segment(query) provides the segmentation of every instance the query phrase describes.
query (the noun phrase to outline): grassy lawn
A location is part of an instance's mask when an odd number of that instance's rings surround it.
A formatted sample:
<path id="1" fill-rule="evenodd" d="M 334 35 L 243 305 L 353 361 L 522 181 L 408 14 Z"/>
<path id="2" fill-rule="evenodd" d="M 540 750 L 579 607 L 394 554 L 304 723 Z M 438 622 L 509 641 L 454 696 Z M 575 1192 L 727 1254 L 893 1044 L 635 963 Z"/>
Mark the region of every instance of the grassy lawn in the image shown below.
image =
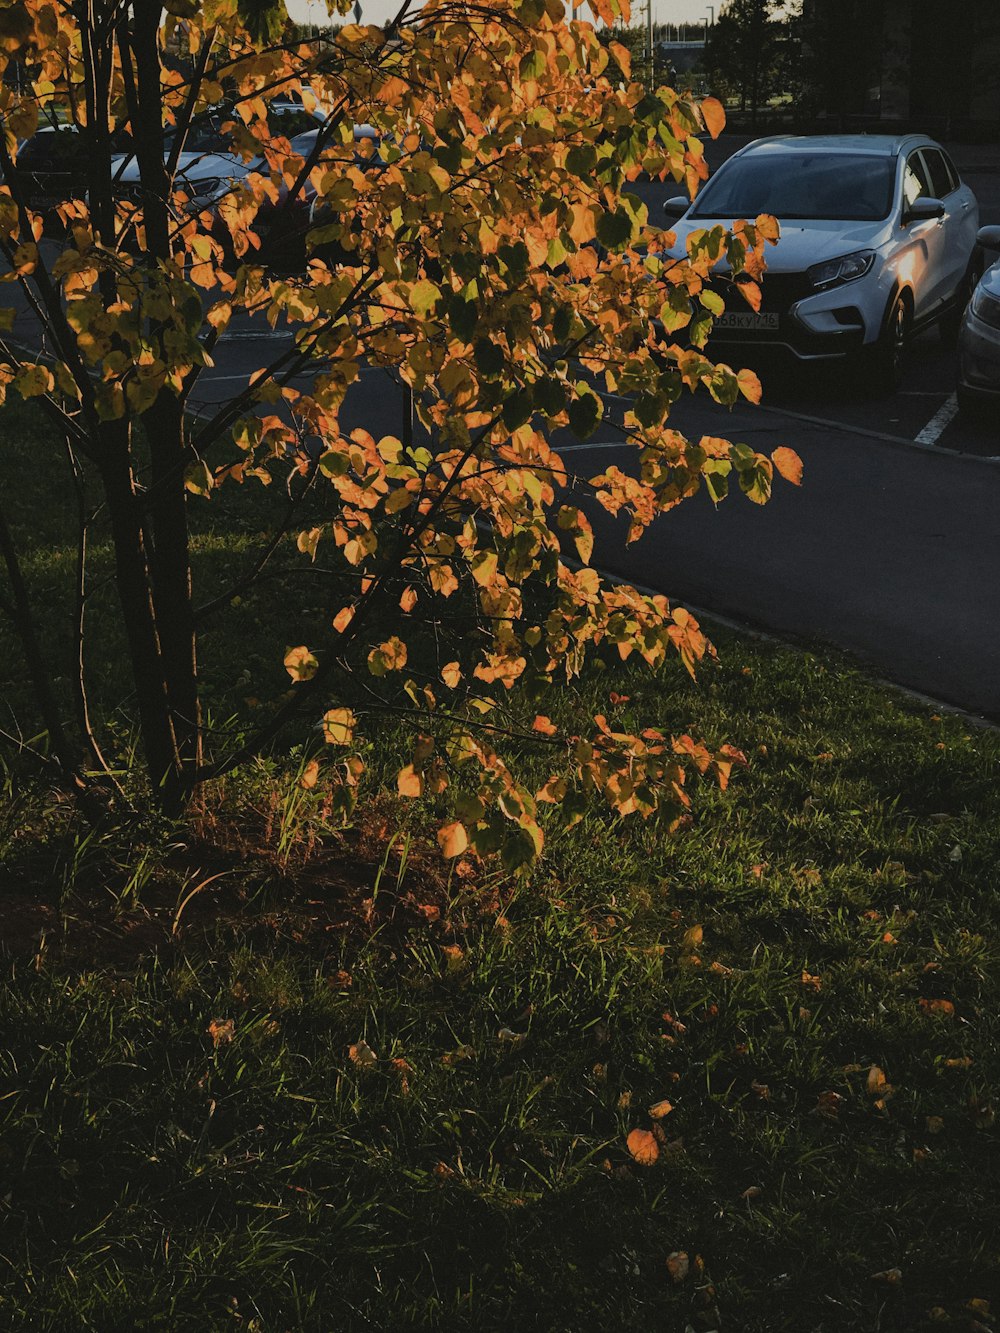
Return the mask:
<path id="1" fill-rule="evenodd" d="M 297 752 L 250 767 L 213 794 L 188 831 L 111 826 L 96 835 L 22 763 L 11 761 L 0 811 L 0 889 L 5 905 L 5 961 L 0 986 L 0 1326 L 36 1330 L 478 1330 L 850 1333 L 993 1327 L 1000 1297 L 998 868 L 997 735 L 889 692 L 840 659 L 725 634 L 716 637 L 721 659 L 692 686 L 674 664 L 654 675 L 604 660 L 545 709 L 557 720 L 600 710 L 632 727 L 672 727 L 743 748 L 751 761 L 725 793 L 699 786 L 691 824 L 670 839 L 596 812 L 567 833 L 551 828 L 544 867 L 518 883 L 470 860 L 446 866 L 432 848 L 432 811 L 378 795 L 376 778 L 398 766 L 403 737 L 378 725 L 364 755 L 372 776 L 350 830 L 326 827 L 322 794 L 296 795 Z M 247 605 L 204 652 L 220 720 L 283 687 L 280 653 L 310 622 L 310 587 Z M 27 571 L 59 628 L 58 578 L 68 565 L 60 487 L 33 463 L 27 413 L 5 413 L 3 449 L 22 532 L 31 534 Z M 257 534 L 245 492 L 205 518 L 196 573 L 207 585 L 238 565 Z M 95 594 L 94 618 L 104 656 L 93 690 L 127 736 L 129 705 L 102 599 Z M 17 719 L 28 710 L 10 641 L 3 639 L 4 692 Z M 95 581 L 107 560 L 96 538 Z"/>

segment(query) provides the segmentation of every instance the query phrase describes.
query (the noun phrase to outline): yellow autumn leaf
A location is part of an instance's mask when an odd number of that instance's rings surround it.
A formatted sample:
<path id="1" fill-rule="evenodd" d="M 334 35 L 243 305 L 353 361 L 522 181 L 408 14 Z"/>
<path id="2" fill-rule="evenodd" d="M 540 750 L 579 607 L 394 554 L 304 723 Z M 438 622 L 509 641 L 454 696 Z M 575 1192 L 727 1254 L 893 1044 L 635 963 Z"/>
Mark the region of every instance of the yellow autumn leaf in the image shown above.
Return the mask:
<path id="1" fill-rule="evenodd" d="M 352 741 L 356 720 L 352 710 L 345 707 L 339 707 L 327 711 L 323 718 L 323 725 L 324 739 L 328 744 L 339 745 L 348 745 Z"/>
<path id="2" fill-rule="evenodd" d="M 702 925 L 698 924 L 691 927 L 685 932 L 682 941 L 682 947 L 688 950 L 693 950 L 702 944 L 704 934 Z"/>
<path id="3" fill-rule="evenodd" d="M 722 103 L 714 97 L 706 97 L 699 104 L 706 128 L 713 140 L 718 138 L 726 125 L 726 114 Z"/>

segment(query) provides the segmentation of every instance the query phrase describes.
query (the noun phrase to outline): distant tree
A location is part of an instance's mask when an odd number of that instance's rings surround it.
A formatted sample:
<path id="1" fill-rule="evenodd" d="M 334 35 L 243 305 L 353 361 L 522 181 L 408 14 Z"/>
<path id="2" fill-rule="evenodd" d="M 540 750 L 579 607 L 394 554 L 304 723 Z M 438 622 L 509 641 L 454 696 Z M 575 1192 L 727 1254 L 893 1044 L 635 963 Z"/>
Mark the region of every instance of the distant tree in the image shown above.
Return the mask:
<path id="1" fill-rule="evenodd" d="M 786 75 L 785 66 L 786 47 L 789 30 L 780 17 L 781 0 L 728 0 L 712 30 L 704 64 L 717 92 L 739 96 L 742 111 L 749 107 L 755 124 L 758 107 L 776 93 L 785 90 Z"/>

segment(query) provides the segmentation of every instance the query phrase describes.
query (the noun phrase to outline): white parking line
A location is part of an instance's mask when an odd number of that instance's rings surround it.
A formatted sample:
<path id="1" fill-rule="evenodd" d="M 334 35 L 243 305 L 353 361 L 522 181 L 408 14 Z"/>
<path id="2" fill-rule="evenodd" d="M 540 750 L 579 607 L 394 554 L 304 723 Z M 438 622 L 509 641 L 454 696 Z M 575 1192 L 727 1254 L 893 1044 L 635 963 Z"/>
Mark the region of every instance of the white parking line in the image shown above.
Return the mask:
<path id="1" fill-rule="evenodd" d="M 915 443 L 933 446 L 959 412 L 957 395 L 953 393 L 947 399 L 927 424 L 915 437 Z"/>

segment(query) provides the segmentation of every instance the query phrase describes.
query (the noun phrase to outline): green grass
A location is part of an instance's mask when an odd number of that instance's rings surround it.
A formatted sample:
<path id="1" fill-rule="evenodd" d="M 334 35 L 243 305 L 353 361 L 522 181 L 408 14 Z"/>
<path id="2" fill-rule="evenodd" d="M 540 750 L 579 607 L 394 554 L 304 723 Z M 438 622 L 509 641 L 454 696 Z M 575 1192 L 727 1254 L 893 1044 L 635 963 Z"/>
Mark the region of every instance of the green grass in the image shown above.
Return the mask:
<path id="1" fill-rule="evenodd" d="M 472 865 L 448 872 L 430 848 L 430 810 L 363 793 L 355 833 L 325 830 L 320 798 L 293 812 L 295 754 L 248 769 L 215 795 L 193 830 L 109 828 L 96 837 L 25 772 L 11 770 L 0 817 L 8 948 L 0 995 L 0 1327 L 37 1330 L 535 1330 L 546 1333 L 628 1330 L 850 1333 L 993 1327 L 1000 1273 L 996 1100 L 1000 1089 L 997 736 L 887 691 L 832 654 L 806 652 L 720 634 L 721 662 L 691 686 L 673 666 L 655 675 L 602 662 L 547 709 L 555 718 L 600 707 L 621 723 L 673 727 L 743 747 L 751 761 L 725 794 L 699 784 L 690 826 L 671 839 L 595 812 L 569 833 L 550 826 L 545 866 L 520 883 Z M 662 1098 L 672 1102 L 657 1162 L 645 1168 L 630 1159 L 625 1140 Z M 42 582 L 62 558 L 53 515 L 41 517 L 29 574 Z M 250 627 L 221 643 L 206 669 L 227 702 L 226 662 L 253 643 Z M 365 757 L 376 777 L 398 764 L 401 736 L 379 727 Z M 262 661 L 304 613 L 300 603 L 281 605 L 255 648 Z M 678 1250 L 690 1256 L 688 1278 L 672 1282 L 666 1259 Z M 214 1043 L 209 1025 L 232 1019 L 232 1040 Z M 219 872 L 185 907 L 176 933 L 170 929 L 184 896 Z M 370 1065 L 350 1057 L 363 1040 L 376 1056 Z"/>

